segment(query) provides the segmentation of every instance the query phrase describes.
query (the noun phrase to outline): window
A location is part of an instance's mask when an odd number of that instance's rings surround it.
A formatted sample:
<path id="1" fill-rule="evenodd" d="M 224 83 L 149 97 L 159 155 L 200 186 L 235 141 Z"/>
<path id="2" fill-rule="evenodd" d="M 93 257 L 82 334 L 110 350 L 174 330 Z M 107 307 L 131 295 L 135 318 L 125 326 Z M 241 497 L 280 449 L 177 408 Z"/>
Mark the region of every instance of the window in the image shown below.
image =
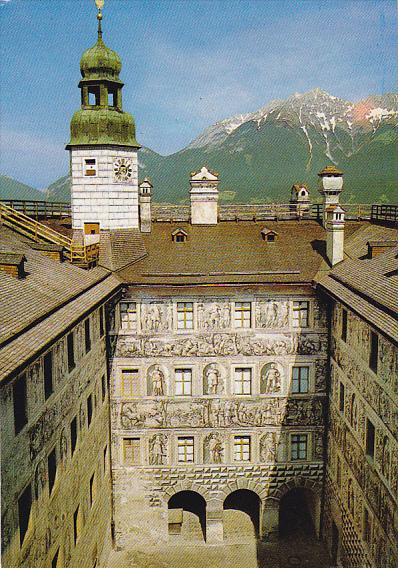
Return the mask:
<path id="1" fill-rule="evenodd" d="M 49 398 L 49 397 L 53 392 L 53 361 L 52 352 L 50 352 L 45 355 L 44 360 L 44 387 L 45 399 Z"/>
<path id="2" fill-rule="evenodd" d="M 374 373 L 377 373 L 378 361 L 378 334 L 372 331 L 370 333 L 370 349 L 369 362 L 369 366 Z"/>
<path id="3" fill-rule="evenodd" d="M 187 236 L 188 236 L 187 232 L 180 228 L 175 230 L 174 230 L 171 235 L 172 239 L 173 242 L 178 243 L 183 243 L 187 241 Z"/>
<path id="4" fill-rule="evenodd" d="M 234 436 L 234 461 L 250 461 L 250 455 L 251 451 L 250 442 L 250 436 Z"/>
<path id="5" fill-rule="evenodd" d="M 87 177 L 95 177 L 97 174 L 97 162 L 95 158 L 88 158 L 84 159 L 84 176 Z"/>
<path id="6" fill-rule="evenodd" d="M 292 367 L 292 393 L 309 393 L 309 367 Z"/>
<path id="7" fill-rule="evenodd" d="M 341 488 L 341 463 L 340 458 L 341 457 L 337 456 L 336 471 L 336 482 L 338 487 Z"/>
<path id="8" fill-rule="evenodd" d="M 68 366 L 68 371 L 70 372 L 74 369 L 75 365 L 74 346 L 74 336 L 72 331 L 67 337 L 67 346 Z"/>
<path id="9" fill-rule="evenodd" d="M 93 396 L 94 395 L 90 394 L 87 399 L 87 412 L 88 422 L 88 426 L 89 428 L 92 420 L 93 412 Z"/>
<path id="10" fill-rule="evenodd" d="M 308 327 L 309 303 L 308 301 L 293 301 L 293 327 L 299 328 L 302 327 Z"/>
<path id="11" fill-rule="evenodd" d="M 19 433 L 28 421 L 27 412 L 27 394 L 26 375 L 24 374 L 19 377 L 16 380 L 13 384 L 13 399 L 14 421 L 15 434 Z"/>
<path id="12" fill-rule="evenodd" d="M 125 330 L 137 330 L 137 306 L 136 302 L 121 302 L 120 304 L 121 324 L 121 328 Z"/>
<path id="13" fill-rule="evenodd" d="M 175 236 L 175 242 L 182 243 L 180 242 L 185 242 L 186 238 L 186 236 L 184 234 L 180 233 Z"/>
<path id="14" fill-rule="evenodd" d="M 89 105 L 94 106 L 99 106 L 100 104 L 100 88 L 97 86 L 91 86 L 89 87 L 88 88 L 88 99 Z"/>
<path id="15" fill-rule="evenodd" d="M 122 374 L 121 378 L 122 384 L 122 396 L 133 397 L 139 395 L 139 373 L 138 369 L 122 369 Z"/>
<path id="16" fill-rule="evenodd" d="M 366 421 L 366 454 L 373 459 L 374 458 L 375 442 L 375 428 L 372 422 L 368 419 Z"/>
<path id="17" fill-rule="evenodd" d="M 126 465 L 136 465 L 140 464 L 141 460 L 140 455 L 140 438 L 123 438 L 123 463 Z"/>
<path id="18" fill-rule="evenodd" d="M 108 446 L 107 444 L 104 448 L 103 453 L 103 466 L 104 474 L 106 474 L 108 466 Z"/>
<path id="19" fill-rule="evenodd" d="M 175 369 L 175 395 L 192 395 L 192 369 Z"/>
<path id="20" fill-rule="evenodd" d="M 62 564 L 59 563 L 60 554 L 60 550 L 58 549 L 55 554 L 52 560 L 51 564 L 51 568 L 60 568 L 58 567 Z"/>
<path id="21" fill-rule="evenodd" d="M 306 434 L 301 434 L 299 435 L 291 435 L 291 457 L 292 461 L 301 460 L 307 460 L 307 438 L 308 438 Z"/>
<path id="22" fill-rule="evenodd" d="M 92 507 L 96 497 L 96 479 L 95 472 L 94 472 L 91 477 L 90 480 L 90 486 L 89 490 L 90 496 L 90 507 Z"/>
<path id="23" fill-rule="evenodd" d="M 101 379 L 101 386 L 102 402 L 106 401 L 105 400 L 107 389 L 107 384 L 106 375 L 104 374 Z"/>
<path id="24" fill-rule="evenodd" d="M 100 337 L 101 339 L 104 335 L 105 329 L 104 308 L 102 305 L 99 310 L 99 323 L 100 333 Z"/>
<path id="25" fill-rule="evenodd" d="M 55 482 L 57 467 L 57 463 L 55 447 L 50 453 L 48 456 L 48 472 L 49 490 L 50 495 L 51 493 Z"/>
<path id="26" fill-rule="evenodd" d="M 78 506 L 74 513 L 73 517 L 74 535 L 74 544 L 76 545 L 81 533 L 83 521 L 81 508 L 82 507 Z"/>
<path id="27" fill-rule="evenodd" d="M 32 494 L 31 485 L 29 484 L 25 489 L 21 495 L 18 500 L 19 531 L 20 535 L 20 544 L 22 545 L 27 531 L 29 527 L 30 515 L 32 504 Z"/>
<path id="28" fill-rule="evenodd" d="M 370 543 L 371 541 L 372 534 L 372 529 L 370 517 L 368 509 L 364 507 L 363 529 L 363 537 L 366 542 Z"/>
<path id="29" fill-rule="evenodd" d="M 77 441 L 77 417 L 74 417 L 71 422 L 70 431 L 71 429 L 71 454 L 73 455 L 74 452 L 76 447 Z"/>
<path id="30" fill-rule="evenodd" d="M 193 302 L 177 302 L 177 329 L 193 329 Z"/>
<path id="31" fill-rule="evenodd" d="M 235 302 L 235 306 L 234 319 L 236 328 L 251 328 L 251 302 Z"/>
<path id="32" fill-rule="evenodd" d="M 84 327 L 85 347 L 85 352 L 87 353 L 90 351 L 91 347 L 91 341 L 90 324 L 90 320 L 91 319 L 87 318 L 84 323 Z"/>
<path id="33" fill-rule="evenodd" d="M 178 462 L 183 463 L 194 463 L 194 438 L 190 437 L 178 437 Z"/>
<path id="34" fill-rule="evenodd" d="M 342 309 L 342 321 L 341 334 L 341 338 L 345 343 L 347 340 L 347 328 L 348 316 L 347 311 L 346 309 Z"/>
<path id="35" fill-rule="evenodd" d="M 243 395 L 247 394 L 251 394 L 252 370 L 251 368 L 236 368 L 234 372 L 234 394 Z"/>
<path id="36" fill-rule="evenodd" d="M 345 405 L 345 389 L 344 382 L 343 384 L 340 380 L 339 385 L 339 409 L 341 413 L 344 413 Z"/>
<path id="37" fill-rule="evenodd" d="M 112 107 L 116 107 L 117 105 L 117 90 L 108 88 L 108 106 Z"/>

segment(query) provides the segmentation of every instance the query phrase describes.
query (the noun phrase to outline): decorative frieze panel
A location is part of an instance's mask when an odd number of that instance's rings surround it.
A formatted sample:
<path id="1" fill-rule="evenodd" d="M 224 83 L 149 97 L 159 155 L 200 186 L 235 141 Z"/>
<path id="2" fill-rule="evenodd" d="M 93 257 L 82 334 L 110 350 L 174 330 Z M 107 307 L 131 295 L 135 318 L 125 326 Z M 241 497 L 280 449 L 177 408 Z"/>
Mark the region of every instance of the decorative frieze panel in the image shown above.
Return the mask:
<path id="1" fill-rule="evenodd" d="M 320 426 L 323 421 L 323 402 L 318 399 L 297 399 L 291 400 L 275 398 L 239 401 L 235 399 L 195 399 L 190 402 L 185 401 L 167 400 L 135 402 L 122 402 L 120 406 L 120 427 L 125 430 L 133 430 L 139 428 L 228 428 L 237 426 L 244 427 L 262 427 L 266 425 L 307 426 Z"/>
<path id="2" fill-rule="evenodd" d="M 197 326 L 199 330 L 211 331 L 216 330 L 231 328 L 231 306 L 229 301 L 220 301 L 218 302 L 199 302 L 197 305 Z"/>
<path id="3" fill-rule="evenodd" d="M 321 355 L 327 353 L 327 334 L 303 333 L 266 335 L 248 335 L 215 333 L 209 334 L 191 335 L 187 337 L 156 337 L 148 336 L 144 337 L 124 336 L 118 337 L 115 357 L 195 357 L 236 355 L 255 356 L 278 355 Z"/>
<path id="4" fill-rule="evenodd" d="M 255 323 L 256 327 L 269 329 L 272 328 L 281 328 L 288 327 L 290 322 L 290 301 L 271 300 L 266 301 L 256 301 L 256 312 Z"/>

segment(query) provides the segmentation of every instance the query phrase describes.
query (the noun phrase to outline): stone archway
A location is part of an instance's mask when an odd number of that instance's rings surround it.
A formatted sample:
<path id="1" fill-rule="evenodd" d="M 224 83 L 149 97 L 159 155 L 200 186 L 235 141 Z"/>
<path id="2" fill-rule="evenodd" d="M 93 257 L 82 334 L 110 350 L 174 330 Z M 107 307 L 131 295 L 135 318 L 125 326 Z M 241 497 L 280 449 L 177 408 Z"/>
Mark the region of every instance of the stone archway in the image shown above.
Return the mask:
<path id="1" fill-rule="evenodd" d="M 239 489 L 230 493 L 225 499 L 223 504 L 224 514 L 224 538 L 240 536 L 250 536 L 254 529 L 252 536 L 258 536 L 260 532 L 260 523 L 261 499 L 254 491 L 246 489 Z M 227 519 L 226 511 L 234 511 L 235 513 Z M 247 520 L 251 520 L 251 529 L 248 530 Z"/>
<path id="2" fill-rule="evenodd" d="M 183 534 L 185 540 L 206 540 L 206 500 L 198 492 L 190 490 L 183 490 L 175 493 L 171 496 L 168 502 L 168 509 L 169 513 L 168 517 L 169 535 L 173 535 L 177 536 Z"/>

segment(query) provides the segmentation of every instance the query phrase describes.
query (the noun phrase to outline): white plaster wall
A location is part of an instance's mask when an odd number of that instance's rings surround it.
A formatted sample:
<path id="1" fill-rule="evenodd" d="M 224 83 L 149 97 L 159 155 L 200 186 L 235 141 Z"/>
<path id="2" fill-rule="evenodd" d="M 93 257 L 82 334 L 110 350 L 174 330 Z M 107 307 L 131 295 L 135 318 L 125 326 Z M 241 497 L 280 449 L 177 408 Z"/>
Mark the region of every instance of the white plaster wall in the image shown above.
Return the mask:
<path id="1" fill-rule="evenodd" d="M 72 184 L 71 192 L 72 210 L 72 225 L 74 229 L 83 229 L 84 223 L 99 222 L 102 229 L 138 228 L 139 224 L 138 217 L 138 169 L 137 150 L 117 147 L 98 147 L 90 149 L 71 148 L 71 162 Z M 115 180 L 113 171 L 115 159 L 123 157 L 128 158 L 132 163 L 133 174 L 129 182 L 120 183 Z M 97 175 L 90 177 L 84 176 L 84 158 L 97 158 Z"/>

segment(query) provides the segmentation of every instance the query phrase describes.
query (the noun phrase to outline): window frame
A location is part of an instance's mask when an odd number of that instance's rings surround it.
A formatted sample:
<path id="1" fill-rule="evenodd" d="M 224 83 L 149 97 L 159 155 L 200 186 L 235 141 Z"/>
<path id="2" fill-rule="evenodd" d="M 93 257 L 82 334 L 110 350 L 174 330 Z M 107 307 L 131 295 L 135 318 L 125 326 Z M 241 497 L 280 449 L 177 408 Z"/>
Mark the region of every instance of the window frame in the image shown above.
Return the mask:
<path id="1" fill-rule="evenodd" d="M 133 398 L 141 395 L 140 382 L 140 369 L 136 368 L 120 368 L 120 393 L 122 397 Z M 133 391 L 134 378 L 137 382 L 137 393 L 135 394 L 131 391 Z M 126 383 L 130 380 L 130 387 L 128 390 L 126 387 Z M 126 376 L 129 374 L 133 374 L 133 376 L 129 378 Z"/>
<path id="2" fill-rule="evenodd" d="M 244 435 L 235 435 L 233 442 L 233 462 L 250 462 L 252 457 L 251 436 L 246 434 Z"/>
<path id="3" fill-rule="evenodd" d="M 46 400 L 53 394 L 54 390 L 54 359 L 52 350 L 51 350 L 43 356 L 43 373 L 44 395 Z M 48 363 L 49 359 L 51 361 Z"/>
<path id="4" fill-rule="evenodd" d="M 369 342 L 369 367 L 376 375 L 378 371 L 378 366 L 379 344 L 379 336 L 377 332 L 370 330 Z"/>
<path id="5" fill-rule="evenodd" d="M 121 331 L 132 331 L 136 332 L 139 331 L 139 313 L 138 302 L 136 301 L 124 299 L 120 301 L 119 305 L 120 321 L 120 327 Z M 123 309 L 123 306 L 127 306 L 127 310 Z"/>
<path id="6" fill-rule="evenodd" d="M 193 392 L 193 372 L 192 368 L 187 368 L 179 367 L 174 369 L 174 392 L 175 396 L 192 396 Z M 181 380 L 178 380 L 178 375 L 181 375 Z M 181 391 L 182 392 L 178 392 L 180 389 L 177 388 L 177 386 L 181 387 Z M 187 386 L 189 392 L 185 392 Z M 189 380 L 185 380 L 187 375 Z"/>
<path id="7" fill-rule="evenodd" d="M 142 460 L 141 451 L 142 449 L 141 438 L 136 436 L 127 436 L 122 438 L 122 464 L 125 466 L 133 466 L 142 465 Z M 127 453 L 130 448 L 132 452 L 131 459 L 127 459 Z"/>
<path id="8" fill-rule="evenodd" d="M 84 341 L 85 353 L 87 354 L 90 352 L 92 344 L 91 337 L 91 327 L 90 316 L 88 316 L 84 321 Z"/>
<path id="9" fill-rule="evenodd" d="M 344 416 L 345 410 L 345 384 L 342 382 L 344 381 L 339 380 L 339 410 Z"/>
<path id="10" fill-rule="evenodd" d="M 13 398 L 13 407 L 14 429 L 15 435 L 18 435 L 28 423 L 28 411 L 27 374 L 26 372 L 19 375 L 12 384 Z"/>
<path id="11" fill-rule="evenodd" d="M 341 331 L 341 339 L 346 343 L 347 343 L 348 331 L 348 312 L 346 308 L 342 308 Z"/>
<path id="12" fill-rule="evenodd" d="M 68 372 L 70 373 L 75 369 L 76 365 L 75 341 L 74 335 L 74 331 L 72 330 L 67 336 L 67 352 L 68 368 Z"/>
<path id="13" fill-rule="evenodd" d="M 290 433 L 290 455 L 291 461 L 299 462 L 308 461 L 309 457 L 309 433 Z M 303 451 L 301 445 L 304 444 L 305 453 L 303 458 L 301 454 Z"/>
<path id="14" fill-rule="evenodd" d="M 311 392 L 310 383 L 310 365 L 294 365 L 291 369 L 291 394 L 308 394 Z M 307 390 L 302 390 L 302 383 L 306 381 L 307 386 Z M 305 379 L 301 377 L 302 373 L 305 369 L 307 372 L 307 376 Z M 294 376 L 296 369 L 298 372 L 298 376 L 296 379 Z M 298 386 L 298 390 L 293 389 L 296 382 Z"/>
<path id="15" fill-rule="evenodd" d="M 179 464 L 188 463 L 188 464 L 195 463 L 195 441 L 193 436 L 177 436 L 177 460 Z M 182 456 L 185 459 L 181 459 Z M 188 459 L 190 457 L 193 459 Z M 179 451 L 182 450 L 182 452 Z"/>
<path id="16" fill-rule="evenodd" d="M 292 305 L 292 327 L 296 329 L 306 328 L 310 327 L 310 300 L 293 300 Z M 303 311 L 305 314 L 305 324 L 303 324 Z M 297 317 L 294 316 L 297 314 Z"/>
<path id="17" fill-rule="evenodd" d="M 176 329 L 181 331 L 188 330 L 194 330 L 195 326 L 194 321 L 195 320 L 194 313 L 194 301 L 177 301 L 175 310 L 176 318 Z M 182 319 L 180 318 L 180 314 L 182 314 Z M 190 308 L 186 308 L 189 304 Z"/>
<path id="18" fill-rule="evenodd" d="M 77 416 L 74 416 L 71 421 L 70 424 L 70 430 L 71 450 L 71 456 L 73 456 L 76 450 L 76 449 L 78 442 L 78 423 Z"/>
<path id="19" fill-rule="evenodd" d="M 233 382 L 233 394 L 239 396 L 251 396 L 253 391 L 253 367 L 246 367 L 238 366 L 233 368 L 234 377 Z M 245 379 L 244 372 L 249 370 L 249 381 Z M 249 387 L 249 392 L 245 392 L 245 389 L 248 383 Z M 238 373 L 241 372 L 241 374 L 238 381 Z M 237 390 L 237 385 L 240 385 L 241 389 L 238 389 Z M 238 392 L 240 390 L 243 392 Z"/>
<path id="20" fill-rule="evenodd" d="M 373 461 L 375 457 L 376 441 L 376 428 L 373 422 L 366 416 L 365 439 L 365 448 L 366 456 Z"/>
<path id="21" fill-rule="evenodd" d="M 253 326 L 253 302 L 250 300 L 246 300 L 244 301 L 235 301 L 233 308 L 233 327 L 236 329 L 251 329 Z M 246 317 L 248 314 L 248 318 Z M 245 324 L 248 323 L 248 325 Z"/>
<path id="22" fill-rule="evenodd" d="M 82 158 L 83 170 L 83 177 L 87 178 L 91 178 L 99 176 L 98 175 L 98 162 L 97 157 L 90 156 L 86 156 Z M 88 171 L 93 172 L 95 173 L 87 173 Z M 90 162 L 93 161 L 93 163 L 87 163 Z"/>

